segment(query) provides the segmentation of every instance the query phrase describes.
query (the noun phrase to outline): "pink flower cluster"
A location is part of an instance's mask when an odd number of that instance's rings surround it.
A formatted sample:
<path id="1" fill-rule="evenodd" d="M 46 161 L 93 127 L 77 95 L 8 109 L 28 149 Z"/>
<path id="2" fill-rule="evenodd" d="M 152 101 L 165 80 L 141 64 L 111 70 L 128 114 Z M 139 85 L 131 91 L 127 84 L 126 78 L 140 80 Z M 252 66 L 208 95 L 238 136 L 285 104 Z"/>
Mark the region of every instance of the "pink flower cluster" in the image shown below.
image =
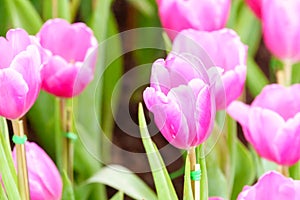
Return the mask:
<path id="1" fill-rule="evenodd" d="M 60 97 L 72 97 L 80 94 L 87 85 L 93 78 L 97 52 L 97 42 L 91 30 L 85 24 L 81 23 L 70 24 L 66 21 L 62 19 L 53 19 L 46 22 L 36 36 L 29 36 L 24 29 L 12 29 L 7 32 L 6 38 L 0 36 L 0 51 L 1 55 L 0 62 L 0 115 L 9 119 L 16 119 L 22 117 L 31 107 L 35 101 L 41 88 L 50 93 Z"/>
<path id="2" fill-rule="evenodd" d="M 224 109 L 234 100 L 239 97 L 243 89 L 246 77 L 246 66 L 247 48 L 240 40 L 239 36 L 232 30 L 223 28 L 226 22 L 227 17 L 231 1 L 223 0 L 205 1 L 201 1 L 192 0 L 188 1 L 160 0 L 158 2 L 160 18 L 166 31 L 173 40 L 173 46 L 172 51 L 165 60 L 161 59 L 154 62 L 151 75 L 150 86 L 144 92 L 144 100 L 147 107 L 154 115 L 154 119 L 163 136 L 173 145 L 178 148 L 187 149 L 193 146 L 197 146 L 206 140 L 210 134 L 213 126 L 216 110 Z M 176 11 L 177 15 L 170 14 Z"/>

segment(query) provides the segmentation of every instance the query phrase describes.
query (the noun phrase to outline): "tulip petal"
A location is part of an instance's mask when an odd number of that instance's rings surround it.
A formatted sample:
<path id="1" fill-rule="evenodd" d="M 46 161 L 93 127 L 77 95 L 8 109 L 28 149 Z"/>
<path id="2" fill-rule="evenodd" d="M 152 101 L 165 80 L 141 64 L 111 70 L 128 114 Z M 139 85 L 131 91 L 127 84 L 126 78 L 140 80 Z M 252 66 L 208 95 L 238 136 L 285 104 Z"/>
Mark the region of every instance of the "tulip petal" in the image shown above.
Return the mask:
<path id="1" fill-rule="evenodd" d="M 40 55 L 38 50 L 35 46 L 31 45 L 29 46 L 28 46 L 26 51 L 23 51 L 16 56 L 13 60 L 11 64 L 11 68 L 12 68 L 19 72 L 23 77 L 28 86 L 29 90 L 27 94 L 25 103 L 26 111 L 27 112 L 28 110 L 33 104 L 38 96 L 40 90 L 41 84 L 40 70 L 41 66 L 41 62 Z"/>
<path id="2" fill-rule="evenodd" d="M 260 94 L 256 97 L 252 104 L 252 106 L 254 106 L 266 108 L 274 111 L 278 113 L 286 120 L 293 117 L 299 112 L 300 112 L 300 103 L 299 105 L 300 99 L 300 84 L 296 84 L 288 88 L 278 84 L 272 84 L 265 87 L 264 88 Z"/>
<path id="3" fill-rule="evenodd" d="M 92 46 L 96 46 L 97 44 L 96 40 L 93 35 L 91 30 L 83 23 L 75 23 L 71 25 L 66 21 L 62 19 L 54 19 L 52 20 L 48 20 L 43 26 L 37 36 L 40 38 L 41 45 L 45 48 L 51 51 L 54 55 L 58 55 L 64 58 L 68 62 L 83 61 L 88 50 Z"/>
<path id="4" fill-rule="evenodd" d="M 275 148 L 273 143 L 275 139 L 278 130 L 283 127 L 285 122 L 283 118 L 279 115 L 273 111 L 267 109 L 263 109 L 258 107 L 255 107 L 250 109 L 248 121 L 248 129 L 249 131 L 247 135 L 245 135 L 247 140 L 251 143 L 259 154 L 263 157 L 273 161 L 277 161 L 278 155 L 274 154 L 276 153 Z"/>
<path id="5" fill-rule="evenodd" d="M 278 150 L 278 155 L 279 155 L 277 159 L 280 164 L 291 166 L 300 160 L 300 153 L 299 155 L 300 149 L 300 113 L 299 113 L 293 118 L 288 120 L 283 127 L 283 128 L 278 131 L 273 144 Z"/>
<path id="6" fill-rule="evenodd" d="M 26 99 L 27 93 L 29 89 L 27 84 L 20 73 L 15 70 L 11 68 L 7 68 L 0 70 L 0 94 L 1 98 L 0 99 L 0 115 L 5 117 L 9 119 L 15 119 L 20 117 L 24 115 L 26 111 L 25 106 Z"/>

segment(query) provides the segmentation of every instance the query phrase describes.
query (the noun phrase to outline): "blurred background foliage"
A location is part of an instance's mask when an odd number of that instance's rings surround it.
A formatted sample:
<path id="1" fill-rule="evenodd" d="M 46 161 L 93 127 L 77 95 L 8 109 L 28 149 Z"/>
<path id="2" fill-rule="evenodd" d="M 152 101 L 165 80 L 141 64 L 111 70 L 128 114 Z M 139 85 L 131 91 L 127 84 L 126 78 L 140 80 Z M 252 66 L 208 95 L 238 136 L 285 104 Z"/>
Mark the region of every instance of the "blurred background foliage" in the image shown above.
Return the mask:
<path id="1" fill-rule="evenodd" d="M 149 168 L 147 161 L 124 157 L 111 150 L 111 146 L 103 141 L 105 136 L 122 149 L 133 152 L 145 152 L 142 141 L 123 132 L 114 122 L 113 111 L 117 115 L 120 107 L 129 107 L 132 120 L 137 123 L 137 104 L 142 101 L 142 91 L 146 86 L 140 87 L 132 94 L 130 102 L 124 102 L 122 97 L 127 95 L 126 85 L 115 85 L 122 75 L 136 66 L 152 63 L 158 58 L 164 57 L 166 52 L 155 49 L 143 49 L 130 52 L 123 55 L 123 50 L 146 39 L 157 46 L 164 44 L 163 35 L 155 33 L 147 35 L 137 35 L 129 40 L 114 35 L 127 30 L 142 27 L 160 27 L 155 0 L 29 0 L 0 0 L 0 33 L 3 37 L 9 28 L 21 27 L 27 30 L 31 35 L 37 33 L 43 22 L 50 18 L 58 17 L 66 19 L 71 22 L 85 22 L 92 28 L 100 45 L 96 76 L 101 76 L 101 80 L 94 80 L 84 92 L 83 94 L 73 100 L 75 115 L 75 127 L 80 134 L 80 140 L 75 143 L 75 199 L 104 199 L 108 198 L 117 199 L 123 199 L 123 193 L 137 199 L 141 196 L 141 191 L 145 192 L 151 196 L 155 196 L 150 188 L 154 189 L 154 183 L 151 173 L 140 173 L 136 175 L 131 172 L 117 174 L 102 164 L 99 159 L 111 164 L 120 164 L 134 171 L 136 167 Z M 252 184 L 259 175 L 267 169 L 272 168 L 272 164 L 258 158 L 254 151 L 248 148 L 241 133 L 236 137 L 236 130 L 240 128 L 228 117 L 225 129 L 231 131 L 226 136 L 222 137 L 212 152 L 208 155 L 207 160 L 209 183 L 209 195 L 227 197 L 234 200 L 245 184 Z M 281 66 L 280 62 L 270 56 L 263 43 L 262 39 L 260 22 L 251 12 L 242 0 L 232 0 L 232 5 L 230 17 L 226 26 L 237 31 L 243 41 L 249 47 L 247 82 L 246 89 L 241 98 L 249 102 L 259 93 L 264 86 L 270 82 L 274 82 L 274 70 Z M 26 122 L 29 138 L 39 143 L 54 160 L 57 155 L 54 138 L 54 134 L 58 127 L 54 126 L 58 111 L 56 98 L 42 91 L 37 101 L 26 117 Z M 181 157 L 167 167 L 172 179 L 177 194 L 181 198 L 183 191 L 184 158 Z M 150 65 L 148 70 L 144 71 L 132 80 L 132 84 L 141 80 L 148 80 L 150 75 Z M 159 148 L 167 143 L 158 133 L 152 138 Z M 299 82 L 300 76 L 300 68 L 294 67 L 293 76 L 293 82 Z M 118 93 L 117 98 L 112 99 L 112 92 Z M 88 178 L 90 183 L 102 183 L 111 187 L 98 184 L 87 184 Z M 231 157 L 227 158 L 223 152 L 230 152 Z M 104 41 L 110 37 L 109 47 Z M 228 148 L 222 145 L 224 142 L 228 144 Z M 114 196 L 116 190 L 121 190 Z M 87 151 L 87 147 L 93 151 Z M 178 153 L 177 149 L 172 150 Z M 119 181 L 125 179 L 129 181 Z"/>

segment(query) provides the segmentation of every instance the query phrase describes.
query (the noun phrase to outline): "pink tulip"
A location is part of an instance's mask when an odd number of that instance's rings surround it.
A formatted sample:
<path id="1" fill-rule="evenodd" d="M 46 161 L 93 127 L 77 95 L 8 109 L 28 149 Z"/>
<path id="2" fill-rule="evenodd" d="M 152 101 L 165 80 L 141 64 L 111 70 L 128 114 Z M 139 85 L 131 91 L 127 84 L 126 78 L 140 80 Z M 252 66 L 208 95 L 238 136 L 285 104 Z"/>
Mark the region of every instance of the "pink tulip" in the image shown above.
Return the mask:
<path id="1" fill-rule="evenodd" d="M 262 0 L 246 0 L 246 2 L 254 13 L 260 20 L 262 15 L 261 13 L 261 10 Z"/>
<path id="2" fill-rule="evenodd" d="M 174 146 L 181 149 L 187 149 L 193 146 L 197 146 L 206 140 L 210 133 L 214 122 L 215 112 L 213 97 L 210 90 L 210 86 L 205 76 L 190 63 L 181 57 L 180 56 L 176 56 L 171 53 L 166 60 L 160 59 L 154 62 L 152 69 L 150 85 L 144 92 L 144 100 L 147 107 L 154 115 L 154 119 L 163 136 Z"/>
<path id="3" fill-rule="evenodd" d="M 43 149 L 42 149 L 36 144 L 32 142 L 26 142 L 25 146 L 26 152 L 26 156 L 28 168 L 28 174 L 29 184 L 30 196 L 31 200 L 60 200 L 62 195 L 62 181 L 58 170 L 53 162 Z M 16 148 L 14 148 L 13 153 L 13 159 L 16 164 Z"/>
<path id="4" fill-rule="evenodd" d="M 0 115 L 9 119 L 16 119 L 22 117 L 31 107 L 35 101 L 39 93 L 41 85 L 41 79 L 40 72 L 42 65 L 41 60 L 41 56 L 39 52 L 39 48 L 35 45 L 33 41 L 25 31 L 21 29 L 11 29 L 6 33 L 6 38 L 0 36 L 0 83 Z"/>
<path id="5" fill-rule="evenodd" d="M 172 40 L 175 37 L 177 33 L 185 29 L 193 29 L 205 31 L 211 31 L 223 28 L 225 26 L 229 13 L 231 2 L 231 0 L 174 0 L 157 0 L 160 18 L 162 25 Z"/>
<path id="6" fill-rule="evenodd" d="M 264 0 L 262 7 L 262 16 L 263 28 L 264 40 L 267 46 L 272 53 L 277 57 L 283 60 L 288 60 L 296 62 L 300 61 L 300 5 L 300 1 L 292 0 L 284 0 L 286 1 L 278 0 Z"/>
<path id="7" fill-rule="evenodd" d="M 93 34 L 92 30 L 87 27 L 84 23 L 78 23 L 70 24 L 66 21 L 62 19 L 50 19 L 42 27 L 40 31 L 37 35 L 38 38 L 42 47 L 50 51 L 52 55 L 50 57 L 48 62 L 45 66 L 42 71 L 43 78 L 42 87 L 45 91 L 60 97 L 72 97 L 80 94 L 93 79 L 97 53 L 97 42 Z"/>
<path id="8" fill-rule="evenodd" d="M 223 109 L 240 96 L 243 90 L 246 77 L 246 67 L 247 47 L 240 40 L 239 36 L 232 30 L 226 29 L 210 32 L 200 31 L 189 29 L 181 32 L 175 39 L 173 43 L 173 51 L 181 53 L 188 53 L 195 56 L 203 62 L 207 70 L 209 70 L 213 67 L 218 67 L 220 74 L 220 81 L 217 81 L 215 87 L 216 106 L 218 110 Z M 205 59 L 210 57 L 210 60 Z"/>
<path id="9" fill-rule="evenodd" d="M 292 165 L 300 160 L 300 112 L 300 83 L 287 88 L 280 85 L 274 84 L 266 86 L 260 94 L 256 98 L 250 106 L 240 102 L 233 102 L 227 109 L 228 113 L 242 125 L 245 137 L 249 143 L 251 143 L 260 156 L 282 165 Z"/>
<path id="10" fill-rule="evenodd" d="M 277 172 L 273 171 L 265 173 L 262 177 L 260 177 L 258 181 L 255 185 L 251 186 L 245 186 L 242 191 L 239 195 L 237 199 L 238 200 L 295 200 L 300 199 L 300 181 L 293 180 L 284 176 Z"/>

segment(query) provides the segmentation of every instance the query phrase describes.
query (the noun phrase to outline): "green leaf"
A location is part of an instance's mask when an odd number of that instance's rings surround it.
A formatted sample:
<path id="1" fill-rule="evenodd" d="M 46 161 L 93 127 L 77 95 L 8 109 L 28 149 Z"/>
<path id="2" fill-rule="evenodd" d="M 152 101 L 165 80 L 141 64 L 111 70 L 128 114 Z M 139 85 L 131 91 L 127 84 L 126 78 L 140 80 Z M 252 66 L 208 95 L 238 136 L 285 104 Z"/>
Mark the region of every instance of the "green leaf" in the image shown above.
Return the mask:
<path id="1" fill-rule="evenodd" d="M 62 174 L 63 184 L 63 189 L 62 200 L 75 200 L 73 187 L 72 184 L 65 171 L 64 170 Z"/>
<path id="2" fill-rule="evenodd" d="M 295 180 L 300 180 L 300 160 L 299 162 L 289 168 L 289 172 L 291 177 Z"/>
<path id="3" fill-rule="evenodd" d="M 87 180 L 87 183 L 101 183 L 109 186 L 121 191 L 124 191 L 125 194 L 135 199 L 143 199 L 156 200 L 157 198 L 154 192 L 136 175 L 132 172 L 128 170 L 128 169 L 118 165 L 110 165 L 103 168 L 93 176 Z"/>
<path id="4" fill-rule="evenodd" d="M 6 192 L 8 198 L 11 199 L 16 199 L 16 200 L 20 199 L 20 196 L 18 191 L 17 182 L 17 177 L 15 169 L 13 163 L 12 155 L 7 138 L 8 136 L 7 127 L 6 122 L 4 118 L 0 117 L 0 156 L 1 160 L 0 165 L 0 174 L 2 174 L 2 179 Z"/>
<path id="5" fill-rule="evenodd" d="M 124 198 L 124 193 L 120 191 L 116 193 L 110 200 L 123 200 Z"/>
<path id="6" fill-rule="evenodd" d="M 7 196 L 1 184 L 0 186 L 0 200 L 8 200 Z"/>
<path id="7" fill-rule="evenodd" d="M 178 199 L 175 190 L 168 173 L 162 158 L 156 146 L 151 139 L 151 138 L 147 129 L 147 125 L 145 119 L 143 108 L 141 102 L 139 105 L 138 117 L 139 119 L 139 125 L 143 143 L 145 148 L 150 165 L 155 184 L 159 199 L 169 200 L 174 200 Z"/>
<path id="8" fill-rule="evenodd" d="M 183 199 L 184 200 L 192 200 L 193 198 L 192 188 L 191 184 L 190 171 L 190 165 L 189 156 L 186 156 L 185 170 L 184 181 Z"/>
<path id="9" fill-rule="evenodd" d="M 270 83 L 262 71 L 253 59 L 254 58 L 248 56 L 247 69 L 247 78 L 246 80 L 247 86 L 250 92 L 253 97 L 257 96 L 266 85 Z"/>
<path id="10" fill-rule="evenodd" d="M 235 175 L 231 199 L 234 200 L 236 199 L 238 195 L 242 190 L 245 185 L 250 185 L 254 182 L 255 178 L 255 170 L 254 163 L 251 157 L 250 153 L 241 142 L 237 141 L 236 142 L 236 149 L 237 155 L 236 153 L 235 171 Z"/>
<path id="11" fill-rule="evenodd" d="M 47 20 L 51 18 L 62 18 L 68 20 L 66 21 L 70 21 L 71 17 L 70 11 L 70 7 L 69 0 L 43 0 L 43 16 L 44 20 Z"/>
<path id="12" fill-rule="evenodd" d="M 30 34 L 36 34 L 39 30 L 42 24 L 42 21 L 39 15 L 32 5 L 29 0 L 5 0 L 6 4 L 13 27 L 18 28 L 16 27 L 23 28 Z"/>
<path id="13" fill-rule="evenodd" d="M 155 10 L 151 3 L 147 0 L 142 0 L 144 1 L 138 0 L 126 0 L 132 5 L 140 12 L 144 15 L 149 16 L 151 16 L 155 14 Z"/>

